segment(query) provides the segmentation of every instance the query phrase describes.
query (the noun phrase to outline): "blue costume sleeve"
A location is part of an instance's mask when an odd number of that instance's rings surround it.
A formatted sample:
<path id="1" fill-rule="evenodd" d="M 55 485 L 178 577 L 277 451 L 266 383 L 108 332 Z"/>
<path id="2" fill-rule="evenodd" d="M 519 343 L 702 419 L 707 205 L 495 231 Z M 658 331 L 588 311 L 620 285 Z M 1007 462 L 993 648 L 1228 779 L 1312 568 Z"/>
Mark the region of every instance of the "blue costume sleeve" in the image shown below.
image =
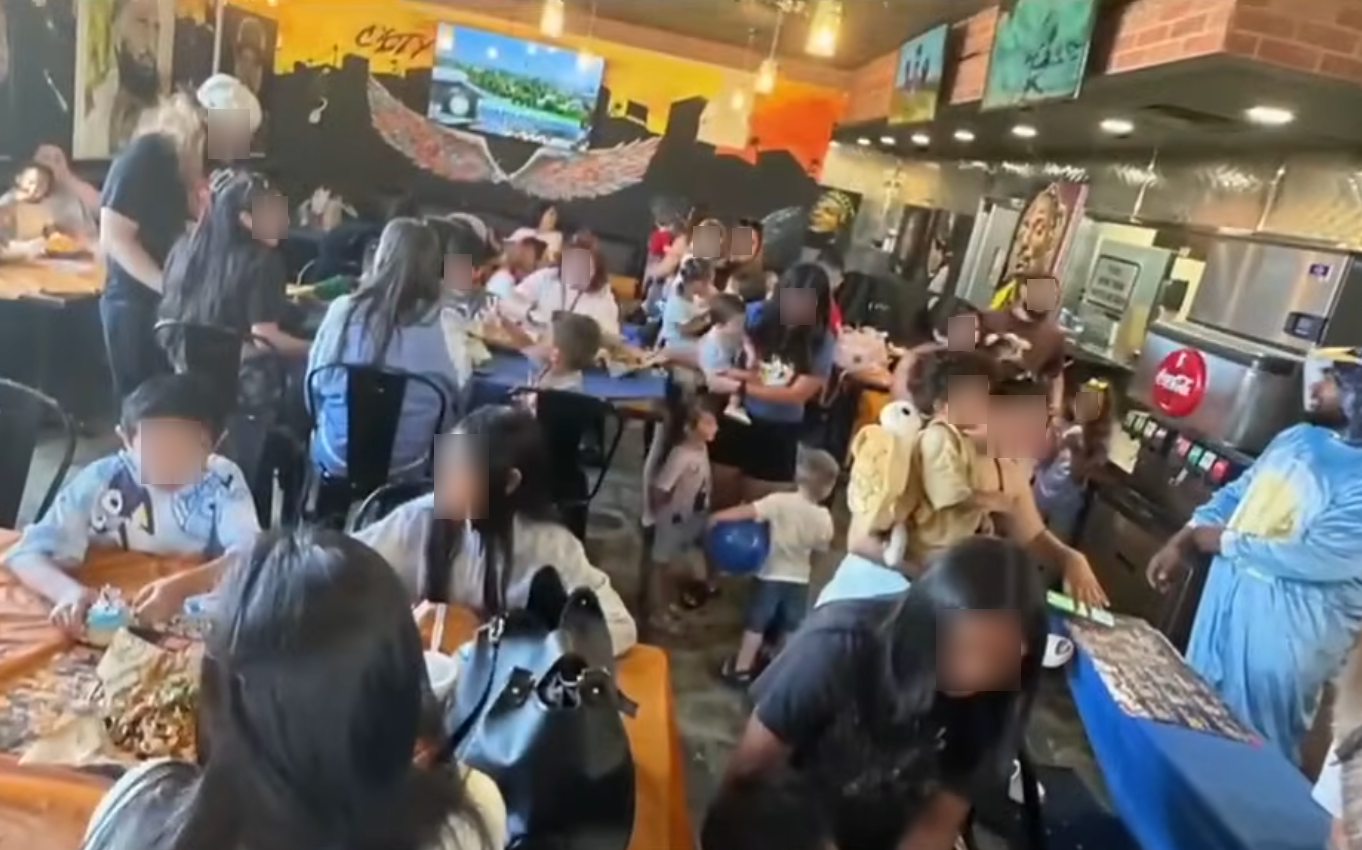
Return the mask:
<path id="1" fill-rule="evenodd" d="M 1238 478 L 1215 491 L 1209 500 L 1195 510 L 1187 524 L 1192 527 L 1226 526 L 1247 490 L 1254 474 L 1255 466 L 1250 466 Z"/>
<path id="2" fill-rule="evenodd" d="M 219 458 L 223 466 L 230 465 L 225 476 L 226 486 L 220 497 L 216 519 L 216 533 L 218 541 L 225 552 L 237 552 L 249 550 L 254 544 L 261 531 L 256 507 L 251 493 L 245 481 L 245 476 L 235 464 L 225 458 Z"/>
<path id="3" fill-rule="evenodd" d="M 61 490 L 51 509 L 38 521 L 25 528 L 20 541 L 5 554 L 5 562 L 14 563 L 26 557 L 35 556 L 44 558 L 64 568 L 75 568 L 83 562 L 90 544 L 92 511 L 97 500 L 122 462 L 116 453 L 96 461 L 77 473 Z"/>
<path id="4" fill-rule="evenodd" d="M 1303 524 L 1291 537 L 1276 539 L 1227 529 L 1221 539 L 1221 554 L 1235 563 L 1248 564 L 1278 578 L 1317 583 L 1351 582 L 1362 578 L 1362 486 L 1351 488 L 1309 522 Z"/>

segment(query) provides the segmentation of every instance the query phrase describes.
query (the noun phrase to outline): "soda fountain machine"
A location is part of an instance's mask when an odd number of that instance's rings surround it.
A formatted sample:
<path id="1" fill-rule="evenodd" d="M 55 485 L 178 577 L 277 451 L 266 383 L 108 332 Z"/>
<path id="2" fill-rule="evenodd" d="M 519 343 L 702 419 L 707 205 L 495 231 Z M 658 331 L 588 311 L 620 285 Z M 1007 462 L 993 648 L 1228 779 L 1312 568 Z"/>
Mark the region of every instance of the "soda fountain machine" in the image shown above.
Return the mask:
<path id="1" fill-rule="evenodd" d="M 1107 589 L 1116 610 L 1142 617 L 1161 629 L 1180 650 L 1185 648 L 1207 571 L 1190 570 L 1186 582 L 1165 596 L 1150 588 L 1144 576 L 1150 559 L 1217 489 L 1236 478 L 1279 431 L 1299 421 L 1303 411 L 1302 371 L 1306 353 L 1314 346 L 1362 345 L 1362 257 L 1224 238 L 1211 244 L 1203 275 L 1185 319 L 1151 322 L 1131 377 L 1107 475 L 1097 483 L 1076 540 Z"/>

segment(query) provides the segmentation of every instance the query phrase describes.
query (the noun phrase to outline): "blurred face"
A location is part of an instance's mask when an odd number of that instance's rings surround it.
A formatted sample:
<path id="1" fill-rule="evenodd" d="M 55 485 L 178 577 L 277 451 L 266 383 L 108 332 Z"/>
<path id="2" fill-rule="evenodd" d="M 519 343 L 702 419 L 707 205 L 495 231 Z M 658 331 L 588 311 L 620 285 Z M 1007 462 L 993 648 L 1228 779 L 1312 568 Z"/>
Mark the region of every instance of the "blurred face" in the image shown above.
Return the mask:
<path id="1" fill-rule="evenodd" d="M 1308 390 L 1307 420 L 1314 424 L 1331 428 L 1339 428 L 1346 424 L 1346 419 L 1343 414 L 1339 387 L 1332 368 L 1325 368 L 1319 377 L 1310 383 Z"/>
<path id="2" fill-rule="evenodd" d="M 991 453 L 994 457 L 1020 459 L 1035 459 L 1041 456 L 1045 448 L 1048 419 L 1047 399 L 1040 395 L 1032 397 L 995 397 L 990 400 L 987 430 Z"/>
<path id="3" fill-rule="evenodd" d="M 703 259 L 714 260 L 720 259 L 723 249 L 723 226 L 717 222 L 703 222 L 694 228 L 691 240 L 691 250 L 695 256 Z"/>
<path id="4" fill-rule="evenodd" d="M 122 434 L 125 446 L 136 460 L 142 484 L 147 487 L 174 490 L 195 484 L 202 478 L 213 443 L 210 434 L 200 423 L 174 419 L 150 419 L 141 421 L 133 434 Z"/>
<path id="5" fill-rule="evenodd" d="M 1074 412 L 1076 420 L 1081 423 L 1093 422 L 1099 419 L 1103 411 L 1103 391 L 1096 388 L 1085 386 L 1079 390 L 1074 402 Z"/>
<path id="6" fill-rule="evenodd" d="M 954 351 L 972 351 L 978 346 L 979 333 L 978 318 L 973 314 L 965 314 L 949 318 L 947 322 L 947 348 Z"/>
<path id="7" fill-rule="evenodd" d="M 442 519 L 459 521 L 479 519 L 483 516 L 487 502 L 487 486 L 485 462 L 478 447 L 464 435 L 457 432 L 437 439 L 436 475 L 434 489 L 436 516 Z M 519 482 L 518 473 L 512 475 L 512 487 Z"/>
<path id="8" fill-rule="evenodd" d="M 960 376 L 951 379 L 947 392 L 947 399 L 944 410 L 947 420 L 956 427 L 962 429 L 978 428 L 987 425 L 989 394 L 988 380 L 981 376 Z"/>
<path id="9" fill-rule="evenodd" d="M 1013 689 L 1018 683 L 1021 662 L 1028 650 L 1022 625 L 1015 612 L 1006 610 L 963 610 L 939 614 L 937 674 L 941 689 L 950 696 L 965 697 L 986 692 Z"/>
<path id="10" fill-rule="evenodd" d="M 243 225 L 249 229 L 256 240 L 271 246 L 276 246 L 287 234 L 289 222 L 289 213 L 287 203 L 281 194 L 270 193 L 253 200 L 251 212 L 243 214 Z"/>
<path id="11" fill-rule="evenodd" d="M 477 275 L 470 257 L 464 254 L 454 254 L 445 256 L 444 262 L 443 281 L 446 287 L 454 291 L 465 292 L 475 289 L 477 284 L 476 279 Z"/>
<path id="12" fill-rule="evenodd" d="M 1054 278 L 1031 278 L 1024 283 L 1021 290 L 1022 296 L 1020 301 L 1025 317 L 1032 320 L 1039 320 L 1044 318 L 1056 309 L 1058 302 L 1058 284 Z"/>
<path id="13" fill-rule="evenodd" d="M 712 442 L 717 433 L 718 425 L 716 417 L 711 413 L 707 411 L 699 413 L 693 427 L 693 433 L 704 442 L 708 443 Z"/>
<path id="14" fill-rule="evenodd" d="M 205 141 L 208 155 L 211 159 L 222 162 L 233 162 L 249 157 L 252 138 L 249 115 L 242 109 L 206 109 L 206 136 Z"/>
<path id="15" fill-rule="evenodd" d="M 576 290 L 582 291 L 590 288 L 594 272 L 594 260 L 590 251 L 579 247 L 564 247 L 561 257 L 561 274 L 563 282 L 568 286 Z"/>
<path id="16" fill-rule="evenodd" d="M 778 306 L 782 323 L 788 327 L 794 327 L 813 324 L 816 319 L 817 311 L 817 297 L 815 291 L 811 289 L 785 289 L 778 292 Z"/>
<path id="17" fill-rule="evenodd" d="M 15 180 L 15 195 L 20 202 L 27 203 L 37 203 L 47 197 L 51 189 L 51 183 L 47 174 L 42 169 L 29 167 L 21 171 Z"/>
<path id="18" fill-rule="evenodd" d="M 534 249 L 527 242 L 520 242 L 511 246 L 508 258 L 512 267 L 517 270 L 527 272 L 536 267 L 537 261 Z"/>
<path id="19" fill-rule="evenodd" d="M 745 262 L 755 257 L 759 249 L 759 239 L 754 229 L 744 226 L 737 226 L 730 231 L 730 258 L 738 262 Z"/>

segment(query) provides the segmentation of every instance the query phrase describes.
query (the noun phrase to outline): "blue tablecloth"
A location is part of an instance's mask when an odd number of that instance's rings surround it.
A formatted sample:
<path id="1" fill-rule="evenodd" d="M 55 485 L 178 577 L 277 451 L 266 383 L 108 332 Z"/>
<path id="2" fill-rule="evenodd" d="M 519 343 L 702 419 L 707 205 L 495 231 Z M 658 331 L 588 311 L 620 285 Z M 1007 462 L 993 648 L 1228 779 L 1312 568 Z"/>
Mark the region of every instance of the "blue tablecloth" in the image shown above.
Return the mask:
<path id="1" fill-rule="evenodd" d="M 584 373 L 583 393 L 611 402 L 630 401 L 659 401 L 665 398 L 666 377 L 651 370 L 621 377 L 612 377 L 603 370 L 590 370 Z M 528 358 L 522 355 L 505 352 L 494 352 L 491 360 L 475 369 L 475 381 L 503 390 L 510 390 L 526 386 L 532 373 L 532 366 Z"/>
<path id="2" fill-rule="evenodd" d="M 1237 742 L 1223 737 L 1128 716 L 1115 702 L 1096 668 L 1083 651 L 1078 649 L 1070 666 L 1070 689 L 1119 816 L 1144 850 L 1320 850 L 1328 845 L 1329 817 L 1311 798 L 1311 785 L 1297 767 L 1289 763 L 1274 747 Z"/>

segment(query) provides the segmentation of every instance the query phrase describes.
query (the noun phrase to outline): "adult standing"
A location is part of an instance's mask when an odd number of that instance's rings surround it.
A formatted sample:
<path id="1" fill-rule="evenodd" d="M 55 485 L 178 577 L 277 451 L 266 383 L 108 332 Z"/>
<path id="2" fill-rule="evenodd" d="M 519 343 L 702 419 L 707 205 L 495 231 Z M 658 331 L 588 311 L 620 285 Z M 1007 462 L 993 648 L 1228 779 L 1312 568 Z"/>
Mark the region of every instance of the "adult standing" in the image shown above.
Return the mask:
<path id="1" fill-rule="evenodd" d="M 1305 372 L 1322 376 L 1305 388 L 1312 421 L 1280 432 L 1248 470 L 1215 493 L 1149 563 L 1149 579 L 1157 589 L 1169 590 L 1198 553 L 1212 558 L 1189 643 L 1186 660 L 1238 716 L 1294 762 L 1299 759 L 1299 744 L 1312 723 L 1325 682 L 1340 670 L 1362 627 L 1362 349 L 1328 349 L 1314 352 Z"/>
<path id="2" fill-rule="evenodd" d="M 1063 411 L 1063 372 L 1065 357 L 1065 338 L 1056 317 L 1059 300 L 1059 284 L 1052 276 L 1017 274 L 1009 284 L 1015 293 L 1005 304 L 979 314 L 978 324 L 981 338 L 985 340 L 994 335 L 1004 340 L 1016 339 L 1017 343 L 998 346 L 999 359 L 1015 364 L 1021 371 L 1047 383 L 1050 415 L 1057 416 Z"/>

